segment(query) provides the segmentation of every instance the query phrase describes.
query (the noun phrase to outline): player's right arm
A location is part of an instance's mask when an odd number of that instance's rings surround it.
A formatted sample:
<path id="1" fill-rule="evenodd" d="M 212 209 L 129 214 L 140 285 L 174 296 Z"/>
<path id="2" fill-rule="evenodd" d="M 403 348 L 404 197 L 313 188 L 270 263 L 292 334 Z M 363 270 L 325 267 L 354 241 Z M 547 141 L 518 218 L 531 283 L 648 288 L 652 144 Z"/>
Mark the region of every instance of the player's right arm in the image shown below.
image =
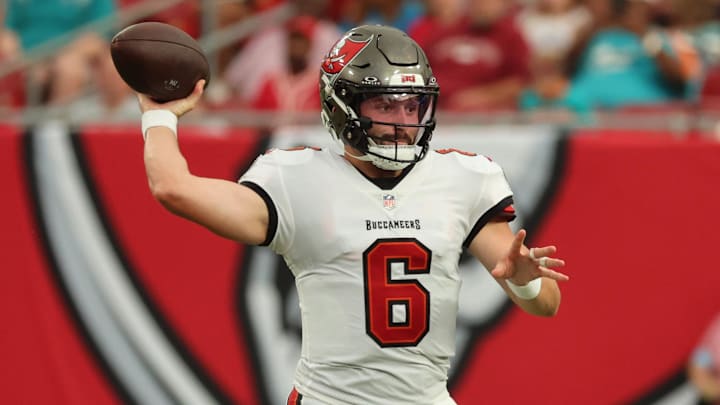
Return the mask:
<path id="1" fill-rule="evenodd" d="M 144 150 L 144 158 L 147 177 L 152 195 L 167 209 L 173 213 L 197 223 L 219 235 L 245 244 L 260 244 L 265 240 L 269 221 L 267 206 L 259 195 L 249 188 L 227 180 L 200 177 L 192 174 L 184 157 L 179 148 L 177 138 L 168 127 L 158 126 L 147 129 Z M 144 95 L 138 95 L 142 112 L 154 109 L 164 109 L 169 110 L 179 117 L 194 107 L 202 95 L 204 81 L 200 81 L 191 95 L 186 98 L 162 104 L 157 104 Z"/>

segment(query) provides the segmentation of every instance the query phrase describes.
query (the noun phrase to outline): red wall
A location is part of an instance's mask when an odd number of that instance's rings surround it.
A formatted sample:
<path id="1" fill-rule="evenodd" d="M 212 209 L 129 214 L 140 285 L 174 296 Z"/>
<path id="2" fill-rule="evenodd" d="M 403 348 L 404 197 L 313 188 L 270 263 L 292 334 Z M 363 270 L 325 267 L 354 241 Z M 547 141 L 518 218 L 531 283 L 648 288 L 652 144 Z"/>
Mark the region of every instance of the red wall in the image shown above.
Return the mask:
<path id="1" fill-rule="evenodd" d="M 475 366 L 456 393 L 460 403 L 474 403 L 471 399 L 478 392 L 503 398 L 502 403 L 516 404 L 535 403 L 537 397 L 547 404 L 618 404 L 639 397 L 681 368 L 706 322 L 720 309 L 720 274 L 715 266 L 720 225 L 720 189 L 715 181 L 720 177 L 720 145 L 712 142 L 682 141 L 660 134 L 627 134 L 584 133 L 571 139 L 565 177 L 535 240 L 538 244 L 553 243 L 559 247 L 559 255 L 566 259 L 571 281 L 562 285 L 563 299 L 559 316 L 550 320 L 534 318 L 518 312 L 494 332 L 490 342 L 476 356 Z"/>
<path id="2" fill-rule="evenodd" d="M 622 404 L 656 390 L 671 376 L 679 372 L 707 321 L 720 309 L 717 234 L 720 225 L 720 187 L 720 143 L 698 140 L 678 140 L 669 135 L 589 132 L 569 137 L 565 164 L 556 193 L 534 237 L 534 244 L 557 244 L 572 280 L 562 285 L 563 303 L 556 319 L 537 319 L 514 310 L 477 343 L 461 376 L 454 380 L 452 392 L 459 404 Z M 167 213 L 149 196 L 142 166 L 141 140 L 135 129 L 86 128 L 79 140 L 94 189 L 117 243 L 151 301 L 206 374 L 234 404 L 260 404 L 255 373 L 236 314 L 233 294 L 244 249 Z M 23 134 L 17 129 L 0 126 L 0 170 L 4 192 L 0 201 L 2 282 L 0 286 L 0 312 L 4 323 L 0 331 L 0 394 L 2 403 L 51 404 L 114 404 L 122 400 L 89 346 L 57 281 L 35 214 Z M 195 174 L 235 179 L 263 146 L 263 139 L 253 132 L 237 131 L 214 137 L 199 136 L 188 129 L 181 144 Z"/>

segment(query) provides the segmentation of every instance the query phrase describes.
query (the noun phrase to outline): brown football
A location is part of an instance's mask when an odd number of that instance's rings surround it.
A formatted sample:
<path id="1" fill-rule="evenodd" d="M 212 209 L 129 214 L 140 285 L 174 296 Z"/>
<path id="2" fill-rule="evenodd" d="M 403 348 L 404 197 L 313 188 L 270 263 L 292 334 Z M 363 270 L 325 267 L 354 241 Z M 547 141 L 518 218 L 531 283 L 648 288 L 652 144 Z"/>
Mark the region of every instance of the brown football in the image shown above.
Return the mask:
<path id="1" fill-rule="evenodd" d="M 147 95 L 157 102 L 165 102 L 185 97 L 191 94 L 197 81 L 201 79 L 209 80 L 209 65 L 206 57 L 197 41 L 184 31 L 174 26 L 158 22 L 143 22 L 126 27 L 115 35 L 111 42 L 111 54 L 114 65 L 122 79 L 134 90 Z"/>

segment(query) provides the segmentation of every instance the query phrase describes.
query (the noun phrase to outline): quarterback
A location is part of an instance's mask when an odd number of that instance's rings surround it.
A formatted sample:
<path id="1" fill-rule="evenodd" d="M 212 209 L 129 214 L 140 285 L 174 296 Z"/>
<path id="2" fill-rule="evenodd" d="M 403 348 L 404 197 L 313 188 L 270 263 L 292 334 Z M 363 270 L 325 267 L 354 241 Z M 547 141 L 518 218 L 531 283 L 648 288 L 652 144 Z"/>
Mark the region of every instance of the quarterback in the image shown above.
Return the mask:
<path id="1" fill-rule="evenodd" d="M 514 218 L 513 195 L 500 166 L 482 155 L 452 149 L 430 150 L 439 86 L 424 53 L 411 38 L 397 29 L 381 26 L 359 26 L 345 33 L 330 51 L 320 67 L 321 117 L 339 149 L 298 148 L 265 152 L 237 182 L 193 176 L 177 145 L 177 119 L 195 106 L 202 95 L 203 80 L 189 97 L 160 105 L 140 94 L 145 164 L 151 192 L 169 211 L 195 222 L 224 237 L 246 244 L 266 245 L 285 259 L 296 281 L 302 318 L 302 350 L 288 404 L 408 404 L 455 405 L 447 389 L 447 375 L 454 349 L 459 287 L 458 261 L 465 248 L 488 269 L 506 293 L 521 308 L 532 315 L 555 316 L 561 300 L 557 282 L 569 279 L 555 269 L 564 265 L 553 246 L 526 248 L 524 229 L 514 234 L 507 222 Z"/>

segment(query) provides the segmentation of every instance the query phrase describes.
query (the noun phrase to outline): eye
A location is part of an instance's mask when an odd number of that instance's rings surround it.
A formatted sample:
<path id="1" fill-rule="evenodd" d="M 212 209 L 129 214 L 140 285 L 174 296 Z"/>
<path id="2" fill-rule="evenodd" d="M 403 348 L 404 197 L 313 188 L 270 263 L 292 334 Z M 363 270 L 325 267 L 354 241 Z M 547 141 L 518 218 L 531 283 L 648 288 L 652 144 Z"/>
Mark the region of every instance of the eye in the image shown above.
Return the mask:
<path id="1" fill-rule="evenodd" d="M 405 108 L 407 112 L 412 113 L 416 113 L 419 108 L 419 104 L 417 103 L 408 103 Z"/>
<path id="2" fill-rule="evenodd" d="M 375 109 L 381 112 L 385 113 L 393 111 L 393 106 L 389 103 L 380 103 L 375 105 Z"/>

